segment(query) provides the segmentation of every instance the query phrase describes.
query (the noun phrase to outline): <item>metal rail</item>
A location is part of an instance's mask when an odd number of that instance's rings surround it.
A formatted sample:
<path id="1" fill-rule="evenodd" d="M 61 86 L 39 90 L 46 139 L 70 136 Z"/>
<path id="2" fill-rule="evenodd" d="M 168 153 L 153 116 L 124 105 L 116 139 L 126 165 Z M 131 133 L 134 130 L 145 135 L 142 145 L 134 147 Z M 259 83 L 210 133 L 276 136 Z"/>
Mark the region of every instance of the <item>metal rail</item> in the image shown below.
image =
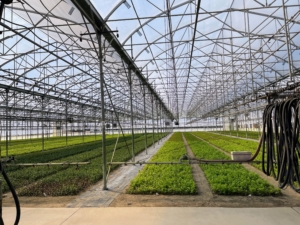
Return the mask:
<path id="1" fill-rule="evenodd" d="M 91 163 L 89 162 L 64 162 L 60 163 L 11 163 L 7 164 L 9 163 L 4 164 L 4 166 L 12 167 L 16 166 L 16 167 L 20 166 L 18 167 L 28 167 L 33 166 L 31 167 L 40 166 L 57 166 L 62 165 L 60 166 L 69 165 L 67 166 L 72 165 L 78 166 L 81 165 L 87 165 Z"/>
<path id="2" fill-rule="evenodd" d="M 227 160 L 206 160 L 198 159 L 196 160 L 185 161 L 179 162 L 174 161 L 162 162 L 147 162 L 143 161 L 129 162 L 111 162 L 107 164 L 110 165 L 141 165 L 145 164 L 156 165 L 176 165 L 180 164 L 184 165 L 197 164 L 207 164 L 205 165 L 212 164 L 260 164 L 263 162 L 259 161 L 245 161 Z"/>

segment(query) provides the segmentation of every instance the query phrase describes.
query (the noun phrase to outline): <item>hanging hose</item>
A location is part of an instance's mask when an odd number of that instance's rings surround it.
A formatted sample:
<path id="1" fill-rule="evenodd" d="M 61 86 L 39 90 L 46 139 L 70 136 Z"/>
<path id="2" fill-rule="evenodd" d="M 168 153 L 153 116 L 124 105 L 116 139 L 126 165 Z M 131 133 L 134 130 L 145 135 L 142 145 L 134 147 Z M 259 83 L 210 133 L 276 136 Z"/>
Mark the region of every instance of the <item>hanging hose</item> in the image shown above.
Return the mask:
<path id="1" fill-rule="evenodd" d="M 16 212 L 16 217 L 14 225 L 16 225 L 19 223 L 21 211 L 20 208 L 20 204 L 16 193 L 15 190 L 12 185 L 3 167 L 1 159 L 1 151 L 0 152 L 0 169 L 3 176 L 8 185 L 9 188 L 13 196 L 15 203 L 17 214 Z M 3 14 L 5 6 L 10 4 L 14 1 L 12 0 L 1 0 L 0 9 L 0 21 L 1 21 Z M 0 224 L 3 225 L 4 225 L 4 222 L 1 214 L 0 220 Z M 1 146 L 0 145 L 0 150 L 1 150 Z"/>
<path id="2" fill-rule="evenodd" d="M 18 225 L 20 218 L 21 212 L 20 208 L 20 204 L 16 193 L 15 190 L 12 185 L 4 169 L 1 160 L 0 162 L 0 169 L 3 176 L 11 192 L 15 202 L 16 210 L 16 217 L 14 225 Z M 4 224 L 2 217 L 0 223 L 2 224 L 0 225 Z"/>
<path id="3" fill-rule="evenodd" d="M 284 101 L 270 104 L 265 108 L 263 116 L 263 126 L 264 130 L 263 135 L 262 158 L 263 172 L 268 176 L 272 175 L 278 182 L 278 187 L 283 188 L 289 186 L 293 188 L 296 192 L 300 193 L 300 173 L 299 162 L 300 154 L 299 131 L 300 126 L 299 122 L 300 112 L 300 100 L 295 98 Z"/>

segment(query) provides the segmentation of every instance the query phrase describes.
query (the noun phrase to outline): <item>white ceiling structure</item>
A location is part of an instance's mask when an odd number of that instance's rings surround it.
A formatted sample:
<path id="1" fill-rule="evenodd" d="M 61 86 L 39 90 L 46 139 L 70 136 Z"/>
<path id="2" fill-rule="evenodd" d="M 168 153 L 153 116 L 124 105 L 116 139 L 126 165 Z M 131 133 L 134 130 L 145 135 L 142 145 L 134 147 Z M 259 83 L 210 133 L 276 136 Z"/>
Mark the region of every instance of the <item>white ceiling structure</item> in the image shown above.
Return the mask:
<path id="1" fill-rule="evenodd" d="M 21 0 L 5 6 L 0 25 L 0 64 L 2 96 L 1 106 L 5 106 L 5 99 L 16 108 L 43 111 L 40 100 L 35 97 L 47 96 L 48 112 L 64 114 L 63 104 L 70 104 L 70 114 L 78 115 L 82 113 L 82 108 L 86 108 L 86 114 L 97 116 L 97 107 L 104 105 L 107 110 L 127 113 L 130 94 L 130 86 L 129 73 L 133 74 L 132 82 L 134 105 L 137 118 L 143 114 L 142 101 L 145 93 L 146 114 L 151 118 L 151 108 L 155 107 L 156 113 L 160 108 L 169 119 L 184 117 L 199 118 L 219 116 L 232 109 L 244 110 L 246 103 L 265 101 L 259 99 L 267 94 L 291 84 L 299 83 L 300 49 L 300 0 L 125 0 Z M 103 105 L 100 96 L 100 61 L 102 61 L 106 91 Z M 99 48 L 99 36 L 101 36 L 101 44 Z M 8 89 L 8 98 L 4 97 Z M 100 47 L 103 58 L 99 53 Z"/>

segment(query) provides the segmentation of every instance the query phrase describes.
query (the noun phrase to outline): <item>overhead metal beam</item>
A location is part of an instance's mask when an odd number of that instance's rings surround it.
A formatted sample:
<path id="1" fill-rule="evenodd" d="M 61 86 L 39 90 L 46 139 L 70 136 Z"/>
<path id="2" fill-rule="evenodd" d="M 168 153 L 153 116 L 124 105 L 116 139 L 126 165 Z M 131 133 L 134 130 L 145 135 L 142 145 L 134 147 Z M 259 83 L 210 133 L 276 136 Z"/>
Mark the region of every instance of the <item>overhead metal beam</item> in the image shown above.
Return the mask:
<path id="1" fill-rule="evenodd" d="M 173 115 L 165 104 L 143 75 L 139 68 L 128 54 L 116 37 L 111 33 L 111 30 L 95 8 L 89 0 L 71 0 L 72 2 L 82 14 L 93 26 L 96 32 L 101 32 L 105 38 L 116 51 L 125 63 L 132 66 L 133 70 L 138 77 L 147 88 L 154 97 L 159 101 L 170 118 L 173 119 L 174 117 Z"/>
<path id="2" fill-rule="evenodd" d="M 196 16 L 194 24 L 194 29 L 192 41 L 192 45 L 191 50 L 189 64 L 187 75 L 185 86 L 185 88 L 183 89 L 187 90 L 187 88 L 189 80 L 190 73 L 192 65 L 193 56 L 194 50 L 195 41 L 196 37 L 198 22 L 198 17 L 200 8 L 201 0 L 198 0 L 196 14 Z M 186 92 L 184 92 L 183 101 L 184 103 L 186 96 Z"/>

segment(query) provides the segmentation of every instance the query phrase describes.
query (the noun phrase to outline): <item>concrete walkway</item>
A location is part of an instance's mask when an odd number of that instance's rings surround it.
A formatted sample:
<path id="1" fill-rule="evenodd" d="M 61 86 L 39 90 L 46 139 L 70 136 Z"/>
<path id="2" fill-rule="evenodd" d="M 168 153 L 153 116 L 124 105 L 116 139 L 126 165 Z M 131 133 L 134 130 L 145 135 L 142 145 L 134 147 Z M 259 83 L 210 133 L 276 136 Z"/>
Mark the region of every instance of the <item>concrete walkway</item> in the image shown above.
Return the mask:
<path id="1" fill-rule="evenodd" d="M 300 207 L 294 208 L 234 208 L 188 207 L 184 208 L 178 207 L 172 207 L 168 208 L 162 207 L 115 208 L 108 208 L 23 208 L 19 225 L 96 225 L 100 224 L 111 225 L 197 225 L 273 225 L 298 225 L 300 221 Z M 5 224 L 13 224 L 15 217 L 15 208 L 3 208 L 3 217 Z"/>
<path id="2" fill-rule="evenodd" d="M 129 165 L 125 166 L 123 165 L 116 170 L 110 173 L 107 184 L 108 190 L 103 190 L 103 180 L 102 180 L 80 195 L 72 202 L 67 205 L 67 207 L 75 208 L 82 207 L 105 207 L 109 206 L 112 201 L 121 193 L 123 192 L 130 182 L 146 164 L 140 165 Z M 171 136 L 170 134 L 164 138 L 147 149 L 147 153 L 144 151 L 134 157 L 136 161 L 148 161 L 162 146 Z"/>

